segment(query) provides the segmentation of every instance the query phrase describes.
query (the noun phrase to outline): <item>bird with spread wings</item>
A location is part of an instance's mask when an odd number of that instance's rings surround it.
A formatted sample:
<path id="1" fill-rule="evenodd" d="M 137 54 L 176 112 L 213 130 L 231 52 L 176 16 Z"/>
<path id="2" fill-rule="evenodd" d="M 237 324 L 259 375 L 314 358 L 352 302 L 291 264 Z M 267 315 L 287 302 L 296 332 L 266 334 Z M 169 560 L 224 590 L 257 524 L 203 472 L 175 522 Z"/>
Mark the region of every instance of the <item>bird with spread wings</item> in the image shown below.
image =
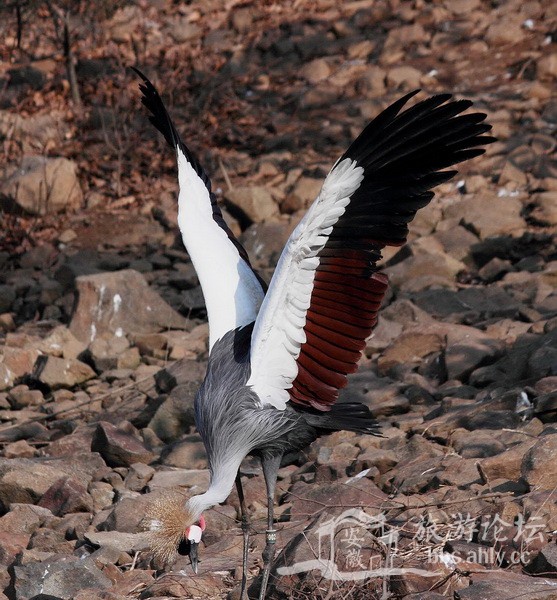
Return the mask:
<path id="1" fill-rule="evenodd" d="M 199 278 L 207 309 L 209 324 L 209 356 L 207 373 L 195 399 L 196 423 L 207 451 L 211 481 L 207 492 L 185 500 L 181 494 L 161 498 L 153 506 L 147 518 L 154 553 L 166 562 L 172 559 L 182 541 L 189 542 L 192 565 L 197 570 L 197 549 L 205 527 L 204 511 L 227 499 L 236 481 L 244 518 L 244 574 L 241 593 L 245 594 L 248 530 L 239 466 L 249 453 L 260 457 L 267 486 L 268 514 L 264 563 L 259 598 L 264 599 L 276 542 L 273 511 L 277 474 L 284 454 L 304 448 L 319 436 L 339 429 L 378 435 L 379 429 L 368 408 L 360 403 L 338 402 L 339 390 L 347 384 L 347 376 L 355 371 L 389 284 L 377 265 L 384 247 L 404 245 L 410 223 L 417 211 L 431 201 L 434 187 L 457 174 L 449 167 L 484 153 L 483 146 L 492 142 L 483 112 L 462 113 L 471 106 L 470 100 L 452 100 L 449 94 L 435 95 L 404 109 L 416 91 L 401 97 L 372 120 L 332 167 L 319 194 L 286 243 L 268 288 L 252 267 L 246 252 L 224 221 L 209 178 L 190 148 L 182 141 L 155 87 L 139 70 L 142 101 L 150 112 L 150 120 L 176 152 L 179 178 L 178 223 L 184 243 Z"/>

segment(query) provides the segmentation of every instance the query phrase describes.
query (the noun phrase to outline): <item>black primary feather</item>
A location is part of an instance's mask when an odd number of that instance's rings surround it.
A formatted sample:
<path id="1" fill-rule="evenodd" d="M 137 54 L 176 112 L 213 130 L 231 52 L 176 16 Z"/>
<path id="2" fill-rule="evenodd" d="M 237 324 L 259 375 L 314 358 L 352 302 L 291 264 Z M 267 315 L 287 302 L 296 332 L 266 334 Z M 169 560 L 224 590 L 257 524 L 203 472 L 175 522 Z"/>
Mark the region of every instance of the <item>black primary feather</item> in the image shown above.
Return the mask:
<path id="1" fill-rule="evenodd" d="M 336 224 L 329 243 L 341 246 L 344 241 L 349 248 L 370 248 L 370 239 L 381 245 L 389 244 L 396 245 L 404 243 L 408 232 L 408 225 L 417 211 L 431 200 L 433 187 L 452 178 L 458 172 L 444 170 L 456 164 L 484 153 L 484 148 L 478 147 L 494 142 L 495 138 L 485 135 L 492 127 L 483 122 L 487 116 L 483 113 L 460 114 L 473 104 L 468 100 L 451 101 L 451 94 L 442 94 L 428 98 L 401 112 L 406 102 L 416 94 L 418 90 L 408 94 L 391 105 L 368 124 L 339 160 L 350 158 L 364 168 L 364 179 Z"/>
<path id="2" fill-rule="evenodd" d="M 130 67 L 143 81 L 139 86 L 142 95 L 141 102 L 150 112 L 149 120 L 164 137 L 168 144 L 175 150 L 180 149 L 197 174 L 201 178 L 208 190 L 212 209 L 213 219 L 225 232 L 238 251 L 243 260 L 251 267 L 263 290 L 267 291 L 267 284 L 251 266 L 248 254 L 245 249 L 236 238 L 228 226 L 218 205 L 216 197 L 212 192 L 210 179 L 195 155 L 186 145 L 181 138 L 156 88 L 146 76 L 136 67 Z"/>

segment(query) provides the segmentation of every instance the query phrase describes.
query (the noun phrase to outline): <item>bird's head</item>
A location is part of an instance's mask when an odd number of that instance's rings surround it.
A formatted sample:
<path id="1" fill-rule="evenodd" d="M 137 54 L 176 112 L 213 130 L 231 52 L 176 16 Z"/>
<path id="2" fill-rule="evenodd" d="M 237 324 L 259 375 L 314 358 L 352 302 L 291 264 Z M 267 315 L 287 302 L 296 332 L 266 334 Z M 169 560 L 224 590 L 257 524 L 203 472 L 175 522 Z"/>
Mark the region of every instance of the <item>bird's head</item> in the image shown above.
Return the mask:
<path id="1" fill-rule="evenodd" d="M 198 548 L 205 526 L 205 520 L 203 516 L 196 513 L 182 492 L 176 490 L 166 492 L 157 498 L 148 508 L 143 521 L 144 527 L 149 533 L 148 540 L 155 559 L 166 565 L 174 562 L 178 554 L 189 554 L 193 570 L 197 574 L 198 560 Z"/>

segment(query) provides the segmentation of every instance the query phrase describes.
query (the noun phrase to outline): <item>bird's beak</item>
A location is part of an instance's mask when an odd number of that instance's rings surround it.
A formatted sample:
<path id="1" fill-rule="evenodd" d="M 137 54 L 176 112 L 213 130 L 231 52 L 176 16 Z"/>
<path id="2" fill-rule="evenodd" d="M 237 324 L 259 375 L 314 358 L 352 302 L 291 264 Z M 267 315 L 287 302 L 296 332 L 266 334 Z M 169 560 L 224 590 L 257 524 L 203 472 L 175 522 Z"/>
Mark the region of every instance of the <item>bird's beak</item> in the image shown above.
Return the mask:
<path id="1" fill-rule="evenodd" d="M 199 544 L 195 542 L 190 542 L 190 550 L 189 554 L 193 571 L 196 575 L 198 572 L 198 548 Z"/>

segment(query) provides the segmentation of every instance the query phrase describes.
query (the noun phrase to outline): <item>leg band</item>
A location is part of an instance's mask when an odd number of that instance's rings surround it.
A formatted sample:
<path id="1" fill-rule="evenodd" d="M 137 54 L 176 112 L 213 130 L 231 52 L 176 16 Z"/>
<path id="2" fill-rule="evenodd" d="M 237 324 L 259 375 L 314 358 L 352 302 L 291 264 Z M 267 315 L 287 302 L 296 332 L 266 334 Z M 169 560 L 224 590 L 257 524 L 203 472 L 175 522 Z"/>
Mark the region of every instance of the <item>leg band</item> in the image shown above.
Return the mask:
<path id="1" fill-rule="evenodd" d="M 269 544 L 275 544 L 277 540 L 277 531 L 273 529 L 269 529 L 271 530 L 266 530 L 266 543 Z"/>

